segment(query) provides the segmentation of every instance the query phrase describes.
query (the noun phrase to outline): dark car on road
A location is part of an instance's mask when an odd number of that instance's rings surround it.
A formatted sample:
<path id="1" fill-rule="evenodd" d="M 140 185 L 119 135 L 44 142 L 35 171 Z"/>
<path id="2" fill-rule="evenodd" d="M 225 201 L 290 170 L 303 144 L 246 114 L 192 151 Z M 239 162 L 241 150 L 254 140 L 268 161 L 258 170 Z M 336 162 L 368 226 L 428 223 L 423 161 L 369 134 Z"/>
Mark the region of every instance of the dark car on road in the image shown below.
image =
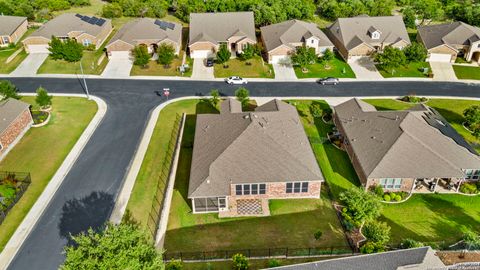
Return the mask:
<path id="1" fill-rule="evenodd" d="M 331 85 L 335 85 L 339 83 L 339 79 L 338 78 L 330 77 L 325 77 L 327 78 L 322 78 L 317 81 L 319 84 L 326 85 L 330 84 Z"/>
<path id="2" fill-rule="evenodd" d="M 213 67 L 214 63 L 214 59 L 210 58 L 207 58 L 205 61 L 206 68 L 207 67 Z"/>

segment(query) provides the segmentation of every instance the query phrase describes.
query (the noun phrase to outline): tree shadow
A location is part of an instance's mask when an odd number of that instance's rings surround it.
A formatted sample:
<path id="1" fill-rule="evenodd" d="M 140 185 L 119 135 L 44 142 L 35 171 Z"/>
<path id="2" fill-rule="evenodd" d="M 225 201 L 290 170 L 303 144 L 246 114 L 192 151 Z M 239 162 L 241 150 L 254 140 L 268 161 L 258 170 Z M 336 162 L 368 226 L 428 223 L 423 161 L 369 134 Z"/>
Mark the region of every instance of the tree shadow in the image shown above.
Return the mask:
<path id="1" fill-rule="evenodd" d="M 58 225 L 59 231 L 61 237 L 67 239 L 69 245 L 73 244 L 72 241 L 71 235 L 75 235 L 86 231 L 90 228 L 97 230 L 101 229 L 104 225 L 108 218 L 114 205 L 114 200 L 113 195 L 105 192 L 92 192 L 91 194 L 79 199 L 73 199 L 66 201 L 62 208 L 62 211 L 60 221 Z"/>

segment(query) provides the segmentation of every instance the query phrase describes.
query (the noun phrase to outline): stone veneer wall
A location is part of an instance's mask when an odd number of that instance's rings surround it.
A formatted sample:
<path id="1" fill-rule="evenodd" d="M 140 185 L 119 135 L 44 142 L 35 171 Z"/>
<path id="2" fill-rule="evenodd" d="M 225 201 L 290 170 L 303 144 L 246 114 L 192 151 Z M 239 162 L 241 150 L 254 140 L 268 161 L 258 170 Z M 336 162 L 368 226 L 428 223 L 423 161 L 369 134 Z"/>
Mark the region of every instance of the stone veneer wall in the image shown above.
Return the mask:
<path id="1" fill-rule="evenodd" d="M 321 185 L 322 181 L 303 181 L 305 182 L 309 182 L 308 192 L 302 193 L 286 193 L 286 182 L 274 182 L 266 183 L 266 194 L 248 195 L 235 195 L 235 184 L 231 184 L 231 196 L 228 196 L 229 202 L 233 200 L 240 199 L 274 199 L 297 198 L 320 198 Z"/>
<path id="2" fill-rule="evenodd" d="M 413 186 L 415 182 L 415 179 L 413 178 L 402 178 L 402 184 L 400 189 L 390 189 L 384 188 L 384 191 L 388 191 L 395 192 L 400 191 L 411 192 Z M 368 190 L 371 186 L 380 185 L 380 179 L 368 179 L 367 182 L 366 189 Z"/>
<path id="3" fill-rule="evenodd" d="M 33 122 L 31 114 L 28 108 L 21 113 L 10 125 L 0 136 L 0 142 L 3 147 L 0 151 L 0 155 L 4 153 L 8 148 L 26 128 L 29 128 Z"/>

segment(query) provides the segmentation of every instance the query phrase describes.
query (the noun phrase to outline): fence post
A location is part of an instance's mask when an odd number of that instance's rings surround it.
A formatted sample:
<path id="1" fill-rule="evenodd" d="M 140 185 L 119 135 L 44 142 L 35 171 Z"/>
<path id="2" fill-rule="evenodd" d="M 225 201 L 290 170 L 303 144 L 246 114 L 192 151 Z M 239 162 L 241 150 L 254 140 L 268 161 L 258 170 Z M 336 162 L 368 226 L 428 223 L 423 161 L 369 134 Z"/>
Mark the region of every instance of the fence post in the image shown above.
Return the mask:
<path id="1" fill-rule="evenodd" d="M 180 254 L 180 260 L 183 260 L 183 255 L 181 251 Z"/>
<path id="2" fill-rule="evenodd" d="M 269 247 L 268 252 L 268 256 L 270 259 L 271 255 L 271 249 Z"/>
<path id="3" fill-rule="evenodd" d="M 251 252 L 250 251 L 252 250 L 248 249 L 248 258 L 252 257 L 251 256 Z"/>
<path id="4" fill-rule="evenodd" d="M 333 253 L 333 247 L 330 247 L 331 252 L 330 253 L 331 256 Z"/>
<path id="5" fill-rule="evenodd" d="M 311 254 L 311 248 L 309 248 L 308 251 L 308 255 L 310 258 Z"/>
<path id="6" fill-rule="evenodd" d="M 228 251 L 225 251 L 225 259 L 228 259 Z"/>
<path id="7" fill-rule="evenodd" d="M 204 262 L 206 260 L 206 256 L 204 251 L 203 253 L 203 258 Z"/>
<path id="8" fill-rule="evenodd" d="M 288 247 L 286 248 L 285 257 L 288 258 Z"/>

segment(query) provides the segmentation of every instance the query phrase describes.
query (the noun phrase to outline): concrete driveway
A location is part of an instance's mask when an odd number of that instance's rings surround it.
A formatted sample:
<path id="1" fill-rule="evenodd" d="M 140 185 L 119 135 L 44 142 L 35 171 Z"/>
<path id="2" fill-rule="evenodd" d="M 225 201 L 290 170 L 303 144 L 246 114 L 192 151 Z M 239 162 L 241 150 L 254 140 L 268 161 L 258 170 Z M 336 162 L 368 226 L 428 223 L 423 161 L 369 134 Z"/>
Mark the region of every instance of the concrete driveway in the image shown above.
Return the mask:
<path id="1" fill-rule="evenodd" d="M 49 53 L 33 53 L 29 54 L 11 74 L 13 76 L 23 76 L 21 77 L 36 75 L 37 71 L 42 64 L 46 59 L 48 57 Z"/>
<path id="2" fill-rule="evenodd" d="M 133 60 L 129 57 L 110 57 L 107 65 L 101 75 L 102 77 L 109 78 L 122 78 L 129 77 L 133 64 Z"/>
<path id="3" fill-rule="evenodd" d="M 357 79 L 366 80 L 374 80 L 383 79 L 383 78 L 375 66 L 373 60 L 369 57 L 361 56 L 363 57 L 352 57 L 348 62 L 348 63 L 352 69 L 355 74 Z"/>
<path id="4" fill-rule="evenodd" d="M 297 78 L 295 74 L 293 66 L 290 64 L 273 64 L 273 68 L 275 73 L 275 80 L 281 80 L 285 81 L 292 80 L 296 80 Z"/>
<path id="5" fill-rule="evenodd" d="M 214 79 L 214 68 L 212 67 L 206 67 L 205 64 L 205 59 L 199 58 L 195 58 L 194 60 L 192 74 L 192 78 L 197 79 Z"/>
<path id="6" fill-rule="evenodd" d="M 433 79 L 435 80 L 442 81 L 453 81 L 457 80 L 457 78 L 454 71 L 451 63 L 447 62 L 430 62 L 431 70 L 434 75 Z"/>

